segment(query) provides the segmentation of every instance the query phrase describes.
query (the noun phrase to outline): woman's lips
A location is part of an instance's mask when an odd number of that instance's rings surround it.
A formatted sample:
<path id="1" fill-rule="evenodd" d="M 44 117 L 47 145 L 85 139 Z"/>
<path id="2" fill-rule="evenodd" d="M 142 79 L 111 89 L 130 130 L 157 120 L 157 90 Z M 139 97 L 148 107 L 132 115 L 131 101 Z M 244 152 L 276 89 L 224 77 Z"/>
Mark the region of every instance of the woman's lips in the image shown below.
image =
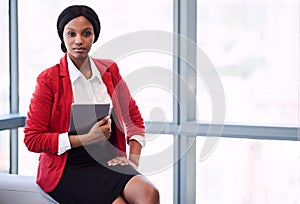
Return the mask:
<path id="1" fill-rule="evenodd" d="M 73 48 L 73 51 L 76 52 L 81 53 L 86 51 L 86 49 L 84 48 Z"/>

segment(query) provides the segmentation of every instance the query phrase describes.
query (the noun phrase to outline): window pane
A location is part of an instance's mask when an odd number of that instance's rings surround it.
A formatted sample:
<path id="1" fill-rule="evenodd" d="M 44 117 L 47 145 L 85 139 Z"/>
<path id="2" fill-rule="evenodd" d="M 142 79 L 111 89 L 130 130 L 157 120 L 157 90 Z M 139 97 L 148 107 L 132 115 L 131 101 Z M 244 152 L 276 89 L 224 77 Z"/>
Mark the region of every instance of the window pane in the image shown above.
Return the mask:
<path id="1" fill-rule="evenodd" d="M 172 71 L 172 67 L 173 57 L 169 55 L 165 55 L 161 53 L 142 52 L 144 53 L 136 53 L 132 56 L 125 56 L 127 57 L 118 61 L 118 65 L 120 68 L 123 76 L 134 98 L 137 102 L 141 111 L 143 117 L 145 121 L 166 122 L 171 122 L 173 119 L 173 99 L 174 95 L 172 85 L 172 78 L 173 80 Z"/>
<path id="2" fill-rule="evenodd" d="M 244 203 L 251 204 L 265 204 L 300 203 L 299 193 L 300 189 L 300 142 L 288 141 L 253 140 L 243 139 L 221 138 L 216 148 L 210 157 L 203 161 L 197 161 L 197 203 L 208 203 L 221 204 L 225 203 L 236 204 Z M 197 137 L 197 155 L 198 157 L 205 141 L 205 137 Z"/>
<path id="3" fill-rule="evenodd" d="M 8 5 L 8 1 L 1 1 L 0 4 L 0 28 L 1 32 L 0 39 L 0 52 L 1 70 L 0 79 L 1 83 L 0 88 L 0 115 L 8 114 L 9 112 L 9 34 L 8 36 L 9 30 L 9 22 Z M 1 142 L 1 137 L 0 140 Z"/>
<path id="4" fill-rule="evenodd" d="M 9 141 L 9 137 L 10 135 L 8 130 L 6 131 L 0 131 L 0 174 L 1 172 L 8 173 L 9 171 L 9 157 L 10 159 L 9 150 L 9 146 L 10 148 Z"/>
<path id="5" fill-rule="evenodd" d="M 153 134 L 146 134 L 146 141 L 147 143 L 145 147 L 143 148 L 142 153 L 140 160 L 139 170 L 150 179 L 151 182 L 157 187 L 160 192 L 160 199 L 161 203 L 173 203 L 173 168 L 174 158 L 173 160 L 174 144 L 173 135 Z"/>
<path id="6" fill-rule="evenodd" d="M 0 88 L 0 115 L 9 114 L 10 109 L 9 106 L 9 37 L 8 32 L 9 34 L 8 7 L 8 1 L 0 1 L 0 28 L 1 32 L 0 39 L 0 56 L 1 66 L 0 83 L 1 81 Z M 0 172 L 5 172 L 6 174 L 9 170 L 9 131 L 0 131 Z"/>
<path id="7" fill-rule="evenodd" d="M 28 175 L 35 176 L 37 175 L 37 171 L 39 158 L 39 154 L 37 153 L 32 152 L 28 151 L 27 147 L 24 144 L 24 140 L 23 142 L 24 136 L 23 138 L 24 132 L 23 134 L 24 128 L 20 128 L 18 129 L 19 135 L 19 141 L 18 145 L 19 149 L 18 162 L 19 167 L 18 170 L 19 171 L 18 173 L 22 175 Z"/>
<path id="8" fill-rule="evenodd" d="M 198 41 L 200 48 L 204 51 L 215 66 L 220 75 L 225 92 L 226 102 L 226 120 L 229 122 L 240 122 L 283 125 L 298 124 L 299 109 L 298 106 L 299 101 L 298 97 L 299 89 L 299 61 L 299 0 L 279 0 L 275 1 L 265 0 L 256 0 L 252 1 L 244 0 L 233 1 L 229 0 L 198 0 Z M 209 97 L 209 90 L 205 92 L 201 86 L 198 93 L 199 113 L 200 111 L 199 119 L 204 120 L 210 119 L 211 109 L 212 109 Z"/>

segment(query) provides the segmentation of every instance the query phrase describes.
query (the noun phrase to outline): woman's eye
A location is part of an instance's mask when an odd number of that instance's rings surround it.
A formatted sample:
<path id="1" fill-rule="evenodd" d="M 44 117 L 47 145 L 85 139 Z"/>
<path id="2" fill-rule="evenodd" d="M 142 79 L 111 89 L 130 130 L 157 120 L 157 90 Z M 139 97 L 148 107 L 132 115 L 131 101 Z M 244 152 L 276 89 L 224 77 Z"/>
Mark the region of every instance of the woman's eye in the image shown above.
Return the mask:
<path id="1" fill-rule="evenodd" d="M 84 31 L 84 36 L 88 37 L 89 35 L 90 37 L 91 33 L 90 31 L 86 31 L 85 33 Z"/>
<path id="2" fill-rule="evenodd" d="M 75 35 L 75 33 L 74 32 L 70 32 L 66 34 L 68 34 L 68 36 L 74 37 Z"/>

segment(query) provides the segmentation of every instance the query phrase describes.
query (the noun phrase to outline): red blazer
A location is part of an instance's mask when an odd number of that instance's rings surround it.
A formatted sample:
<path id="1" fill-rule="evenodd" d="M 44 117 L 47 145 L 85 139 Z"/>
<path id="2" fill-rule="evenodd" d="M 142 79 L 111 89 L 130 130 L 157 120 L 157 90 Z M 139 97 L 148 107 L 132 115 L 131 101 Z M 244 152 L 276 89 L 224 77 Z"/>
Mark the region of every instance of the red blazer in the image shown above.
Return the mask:
<path id="1" fill-rule="evenodd" d="M 41 153 L 39 159 L 39 163 L 36 183 L 46 192 L 51 192 L 57 185 L 62 175 L 68 154 L 68 151 L 61 155 L 57 155 L 58 149 L 58 134 L 68 132 L 70 116 L 71 106 L 73 100 L 72 89 L 67 63 L 66 54 L 60 61 L 60 63 L 43 71 L 37 78 L 37 84 L 31 101 L 24 131 L 25 135 L 24 142 L 29 150 L 33 152 Z M 131 96 L 127 86 L 120 74 L 117 66 L 112 60 L 94 59 L 93 60 L 101 74 L 102 79 L 106 86 L 109 94 L 111 98 L 116 116 L 115 121 L 118 128 L 116 132 L 117 138 L 117 148 L 126 155 L 126 142 L 132 135 L 140 135 L 144 136 L 144 122 L 137 106 Z"/>

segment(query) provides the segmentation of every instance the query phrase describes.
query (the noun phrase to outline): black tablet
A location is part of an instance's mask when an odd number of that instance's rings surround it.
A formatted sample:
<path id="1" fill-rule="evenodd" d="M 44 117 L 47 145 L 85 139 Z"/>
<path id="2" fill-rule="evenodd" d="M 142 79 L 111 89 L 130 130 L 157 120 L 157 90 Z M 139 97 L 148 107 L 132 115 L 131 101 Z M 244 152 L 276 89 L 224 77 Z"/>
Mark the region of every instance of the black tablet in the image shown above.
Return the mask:
<path id="1" fill-rule="evenodd" d="M 92 126 L 98 121 L 104 118 L 105 117 L 110 115 L 110 104 L 72 104 L 70 120 L 69 132 L 67 133 L 70 135 L 79 135 L 88 133 Z"/>

